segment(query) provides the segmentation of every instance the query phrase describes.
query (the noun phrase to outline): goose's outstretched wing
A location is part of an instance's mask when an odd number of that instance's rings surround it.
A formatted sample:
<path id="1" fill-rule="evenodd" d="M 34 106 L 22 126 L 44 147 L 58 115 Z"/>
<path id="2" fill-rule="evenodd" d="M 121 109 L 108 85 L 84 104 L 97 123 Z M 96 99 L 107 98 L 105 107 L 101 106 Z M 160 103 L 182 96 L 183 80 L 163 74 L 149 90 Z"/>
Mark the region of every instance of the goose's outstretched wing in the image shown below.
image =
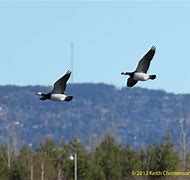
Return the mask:
<path id="1" fill-rule="evenodd" d="M 127 81 L 127 86 L 130 87 L 134 86 L 138 81 L 133 79 L 134 78 L 129 77 Z"/>
<path id="2" fill-rule="evenodd" d="M 136 72 L 140 72 L 147 73 L 148 70 L 150 65 L 151 60 L 152 60 L 156 50 L 156 47 L 154 46 L 152 46 L 150 50 L 146 53 L 138 63 L 137 67 L 135 71 Z"/>
<path id="3" fill-rule="evenodd" d="M 55 82 L 53 88 L 52 93 L 55 94 L 63 94 L 66 88 L 66 84 L 69 78 L 70 78 L 71 73 L 72 72 L 68 70 L 64 76 L 63 76 Z"/>

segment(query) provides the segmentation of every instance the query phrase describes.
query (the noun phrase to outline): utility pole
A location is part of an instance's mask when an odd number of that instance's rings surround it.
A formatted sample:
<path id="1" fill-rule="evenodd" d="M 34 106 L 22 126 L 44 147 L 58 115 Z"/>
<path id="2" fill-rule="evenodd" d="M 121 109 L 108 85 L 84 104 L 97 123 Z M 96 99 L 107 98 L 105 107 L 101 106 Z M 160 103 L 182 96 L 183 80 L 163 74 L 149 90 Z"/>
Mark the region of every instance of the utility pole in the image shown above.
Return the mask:
<path id="1" fill-rule="evenodd" d="M 30 172 L 30 179 L 33 180 L 33 164 L 31 164 L 31 165 L 30 169 L 31 167 Z"/>
<path id="2" fill-rule="evenodd" d="M 76 151 L 74 155 L 75 165 L 75 180 L 77 180 L 77 155 Z"/>
<path id="3" fill-rule="evenodd" d="M 72 155 L 74 154 L 70 155 L 69 159 L 73 161 L 74 159 L 74 180 L 77 180 L 77 153 L 75 150 L 74 155 L 74 156 Z"/>
<path id="4" fill-rule="evenodd" d="M 41 148 L 41 180 L 44 180 L 44 147 L 42 143 Z"/>
<path id="5" fill-rule="evenodd" d="M 30 155 L 30 180 L 34 180 L 33 177 L 34 170 L 33 172 L 34 169 L 33 164 L 33 155 L 31 150 Z"/>

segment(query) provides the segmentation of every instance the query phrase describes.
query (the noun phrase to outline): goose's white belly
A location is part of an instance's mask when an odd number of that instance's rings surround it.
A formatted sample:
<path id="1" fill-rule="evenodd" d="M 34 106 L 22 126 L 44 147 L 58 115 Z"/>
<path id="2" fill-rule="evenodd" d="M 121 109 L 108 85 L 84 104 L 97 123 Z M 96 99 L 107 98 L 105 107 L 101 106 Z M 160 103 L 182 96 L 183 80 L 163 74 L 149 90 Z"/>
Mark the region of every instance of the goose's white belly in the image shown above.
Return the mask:
<path id="1" fill-rule="evenodd" d="M 62 94 L 51 94 L 51 100 L 58 101 L 64 101 L 66 97 L 66 95 Z"/>
<path id="2" fill-rule="evenodd" d="M 134 74 L 133 80 L 134 78 L 134 80 L 145 81 L 149 79 L 149 76 L 145 73 L 137 72 L 135 73 Z"/>

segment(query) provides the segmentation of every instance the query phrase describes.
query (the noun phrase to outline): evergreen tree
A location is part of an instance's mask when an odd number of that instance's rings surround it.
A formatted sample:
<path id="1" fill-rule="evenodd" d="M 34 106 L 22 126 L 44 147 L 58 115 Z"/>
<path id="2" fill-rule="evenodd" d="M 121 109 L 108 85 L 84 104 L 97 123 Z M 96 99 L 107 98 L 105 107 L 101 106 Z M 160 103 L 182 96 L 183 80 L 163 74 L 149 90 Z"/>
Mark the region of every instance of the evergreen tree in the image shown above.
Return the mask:
<path id="1" fill-rule="evenodd" d="M 141 163 L 139 154 L 133 149 L 129 146 L 124 147 L 126 148 L 122 148 L 120 155 L 120 158 L 122 170 L 122 179 L 127 179 L 132 176 L 131 175 L 132 171 L 142 170 L 141 167 Z"/>
<path id="2" fill-rule="evenodd" d="M 178 169 L 178 166 L 179 162 L 180 162 L 178 153 L 174 150 L 174 146 L 172 140 L 170 136 L 167 136 L 166 141 L 165 143 L 151 145 L 151 146 L 147 151 L 146 160 L 147 158 L 147 165 L 146 170 L 153 171 L 162 171 L 160 172 L 167 171 L 174 171 Z"/>
<path id="3" fill-rule="evenodd" d="M 174 171 L 178 169 L 179 162 L 180 162 L 178 153 L 175 151 L 173 142 L 170 135 L 169 134 L 166 138 L 166 142 L 165 144 L 161 144 L 160 146 L 161 150 L 161 157 L 160 168 L 161 170 Z"/>
<path id="4" fill-rule="evenodd" d="M 24 147 L 20 150 L 20 154 L 18 158 L 19 163 L 21 167 L 21 175 L 22 179 L 32 179 L 33 175 L 33 151 L 27 146 L 22 146 Z"/>
<path id="5" fill-rule="evenodd" d="M 75 155 L 74 155 L 76 152 L 77 162 L 77 175 L 78 179 L 86 179 L 86 174 L 87 164 L 88 154 L 84 146 L 80 143 L 78 139 L 72 139 L 69 144 L 65 146 L 65 154 L 64 171 L 67 179 L 71 180 L 74 179 L 75 161 Z"/>
<path id="6" fill-rule="evenodd" d="M 89 155 L 87 163 L 88 164 L 85 172 L 86 176 L 86 180 L 105 180 L 105 176 L 103 171 L 99 164 L 97 164 L 97 162 L 95 158 L 96 157 L 90 157 Z"/>
<path id="7" fill-rule="evenodd" d="M 9 174 L 9 168 L 7 162 L 7 154 L 6 156 L 7 152 L 6 154 L 7 149 L 3 146 L 0 146 L 0 179 L 7 180 L 8 180 Z"/>
<path id="8" fill-rule="evenodd" d="M 103 140 L 98 148 L 96 149 L 95 156 L 97 162 L 102 169 L 105 175 L 105 179 L 108 180 L 117 180 L 121 179 L 121 174 L 120 157 L 120 148 L 116 141 L 115 140 L 111 135 L 107 135 Z"/>

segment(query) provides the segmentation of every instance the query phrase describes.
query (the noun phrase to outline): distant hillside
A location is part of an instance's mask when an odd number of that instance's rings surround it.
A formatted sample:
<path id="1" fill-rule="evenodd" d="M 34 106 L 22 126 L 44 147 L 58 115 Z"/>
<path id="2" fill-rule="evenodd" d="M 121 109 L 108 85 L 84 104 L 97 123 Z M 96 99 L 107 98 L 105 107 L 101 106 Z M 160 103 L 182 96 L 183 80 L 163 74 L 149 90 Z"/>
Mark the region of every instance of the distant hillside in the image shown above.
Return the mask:
<path id="1" fill-rule="evenodd" d="M 137 148 L 161 141 L 168 131 L 171 134 L 178 148 L 182 147 L 182 139 L 184 136 L 187 140 L 190 136 L 190 95 L 177 95 L 159 90 L 152 90 L 140 88 L 126 88 L 118 89 L 111 85 L 101 84 L 69 84 L 67 91 L 68 95 L 73 95 L 74 99 L 70 102 L 65 102 L 39 101 L 39 97 L 34 94 L 38 91 L 49 91 L 51 87 L 35 86 L 27 86 L 23 87 L 13 86 L 0 86 L 0 142 L 5 142 L 9 139 L 14 144 L 31 144 L 35 147 L 42 140 L 49 137 L 54 139 L 57 143 L 66 142 L 72 138 L 77 137 L 90 148 L 95 147 L 106 133 L 111 133 L 123 144 L 130 144 Z"/>

